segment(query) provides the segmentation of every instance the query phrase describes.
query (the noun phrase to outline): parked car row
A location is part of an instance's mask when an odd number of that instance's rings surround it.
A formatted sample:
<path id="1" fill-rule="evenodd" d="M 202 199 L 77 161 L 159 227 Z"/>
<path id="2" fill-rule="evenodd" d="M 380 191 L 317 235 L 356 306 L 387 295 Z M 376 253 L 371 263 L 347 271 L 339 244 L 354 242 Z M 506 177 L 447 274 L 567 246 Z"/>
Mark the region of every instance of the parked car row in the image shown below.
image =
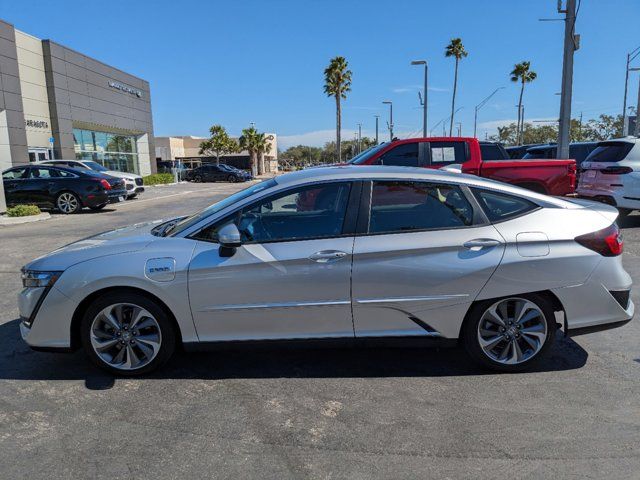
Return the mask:
<path id="1" fill-rule="evenodd" d="M 80 212 L 85 207 L 94 210 L 100 210 L 110 203 L 124 201 L 127 195 L 124 179 L 109 176 L 87 168 L 75 168 L 55 166 L 43 164 L 29 164 L 22 166 L 16 166 L 3 171 L 3 182 L 6 202 L 9 207 L 21 204 L 32 204 L 45 209 L 55 209 L 64 214 L 72 214 Z"/>
<path id="2" fill-rule="evenodd" d="M 32 204 L 44 209 L 54 209 L 64 214 L 78 213 L 84 208 L 99 210 L 109 204 L 133 198 L 144 191 L 143 180 L 141 176 L 131 173 L 110 170 L 92 160 L 47 160 L 24 165 L 16 166 L 3 171 L 3 183 L 7 205 Z"/>

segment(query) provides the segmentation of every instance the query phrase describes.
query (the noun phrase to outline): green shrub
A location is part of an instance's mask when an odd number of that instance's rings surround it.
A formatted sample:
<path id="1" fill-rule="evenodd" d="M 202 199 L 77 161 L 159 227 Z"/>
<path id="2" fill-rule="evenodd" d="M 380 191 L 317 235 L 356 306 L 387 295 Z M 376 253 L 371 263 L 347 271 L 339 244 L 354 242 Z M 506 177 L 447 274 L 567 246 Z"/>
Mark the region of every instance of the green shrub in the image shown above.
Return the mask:
<path id="1" fill-rule="evenodd" d="M 173 183 L 175 180 L 173 175 L 169 173 L 156 173 L 158 174 L 153 174 L 143 177 L 143 182 L 145 186 L 149 186 L 162 184 L 166 184 Z"/>
<path id="2" fill-rule="evenodd" d="M 39 215 L 41 212 L 39 208 L 35 205 L 17 205 L 7 209 L 7 215 L 10 217 L 21 217 L 35 215 Z"/>

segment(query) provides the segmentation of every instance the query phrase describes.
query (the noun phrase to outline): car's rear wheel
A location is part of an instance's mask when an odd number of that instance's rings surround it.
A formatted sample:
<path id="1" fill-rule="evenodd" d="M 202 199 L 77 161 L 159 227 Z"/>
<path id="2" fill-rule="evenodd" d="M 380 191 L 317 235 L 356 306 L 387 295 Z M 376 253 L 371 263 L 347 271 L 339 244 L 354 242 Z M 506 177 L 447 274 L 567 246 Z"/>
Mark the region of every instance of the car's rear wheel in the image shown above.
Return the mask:
<path id="1" fill-rule="evenodd" d="M 201 183 L 203 180 L 202 176 L 198 175 L 196 175 L 193 177 L 193 181 L 196 183 Z"/>
<path id="2" fill-rule="evenodd" d="M 80 199 L 75 193 L 66 191 L 59 194 L 56 199 L 56 207 L 61 213 L 66 214 L 73 214 L 77 213 L 82 209 L 82 205 Z"/>
<path id="3" fill-rule="evenodd" d="M 618 208 L 619 214 L 620 219 L 626 218 L 628 216 L 632 213 L 632 210 L 630 209 L 622 208 Z"/>
<path id="4" fill-rule="evenodd" d="M 479 303 L 473 306 L 466 318 L 462 332 L 462 341 L 467 351 L 473 359 L 485 366 L 494 370 L 512 372 L 526 370 L 533 363 L 540 359 L 546 349 L 553 343 L 556 327 L 553 309 L 545 298 L 535 293 Z"/>
<path id="5" fill-rule="evenodd" d="M 234 175 L 229 175 L 228 177 L 228 181 L 232 183 L 236 183 L 238 180 L 236 176 Z"/>
<path id="6" fill-rule="evenodd" d="M 172 323 L 163 308 L 150 298 L 134 292 L 112 292 L 100 297 L 91 304 L 85 313 L 81 327 L 81 336 L 84 349 L 93 362 L 101 368 L 118 375 L 133 376 L 149 373 L 165 363 L 172 355 L 175 349 L 176 336 Z"/>

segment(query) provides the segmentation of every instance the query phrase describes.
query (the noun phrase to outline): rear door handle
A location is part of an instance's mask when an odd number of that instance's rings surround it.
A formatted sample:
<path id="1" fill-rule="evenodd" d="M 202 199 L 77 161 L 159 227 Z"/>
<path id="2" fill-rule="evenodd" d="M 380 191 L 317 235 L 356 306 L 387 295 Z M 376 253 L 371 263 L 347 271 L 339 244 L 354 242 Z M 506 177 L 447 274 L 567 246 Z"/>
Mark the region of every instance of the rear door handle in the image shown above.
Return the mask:
<path id="1" fill-rule="evenodd" d="M 320 263 L 327 263 L 336 261 L 341 259 L 347 256 L 346 252 L 334 250 L 324 250 L 315 253 L 309 256 L 308 258 L 313 261 Z"/>
<path id="2" fill-rule="evenodd" d="M 480 239 L 475 239 L 468 241 L 463 244 L 464 247 L 470 250 L 475 251 L 481 250 L 483 248 L 487 248 L 494 247 L 501 244 L 499 240 L 482 238 Z"/>

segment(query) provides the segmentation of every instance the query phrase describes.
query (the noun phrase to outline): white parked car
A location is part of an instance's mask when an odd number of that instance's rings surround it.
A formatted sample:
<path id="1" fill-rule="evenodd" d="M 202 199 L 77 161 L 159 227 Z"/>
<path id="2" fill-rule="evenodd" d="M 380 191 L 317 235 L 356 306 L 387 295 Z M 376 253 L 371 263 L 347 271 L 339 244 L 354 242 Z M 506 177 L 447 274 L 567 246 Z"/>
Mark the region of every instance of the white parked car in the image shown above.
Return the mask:
<path id="1" fill-rule="evenodd" d="M 233 342 L 284 341 L 378 342 L 382 340 L 462 343 L 474 359 L 490 368 L 506 371 L 524 370 L 552 346 L 559 326 L 571 335 L 618 327 L 632 319 L 631 279 L 621 265 L 622 241 L 615 223 L 618 213 L 613 207 L 595 202 L 554 198 L 482 178 L 419 168 L 354 166 L 308 169 L 256 183 L 190 216 L 121 228 L 67 245 L 26 265 L 22 271 L 23 289 L 19 297 L 22 338 L 34 349 L 67 350 L 83 347 L 95 364 L 117 374 L 132 375 L 149 372 L 169 359 L 176 348 L 201 348 Z"/>
<path id="2" fill-rule="evenodd" d="M 79 169 L 87 169 L 100 172 L 107 175 L 118 178 L 122 178 L 124 180 L 127 193 L 127 199 L 135 198 L 139 194 L 144 192 L 143 180 L 141 176 L 133 173 L 110 170 L 98 163 L 92 160 L 47 160 L 36 163 L 42 164 L 46 164 Z"/>
<path id="3" fill-rule="evenodd" d="M 599 142 L 596 148 L 592 151 L 581 165 L 581 170 L 577 191 L 578 195 L 594 199 L 617 207 L 623 216 L 634 210 L 640 210 L 640 139 L 635 137 L 622 138 Z"/>

